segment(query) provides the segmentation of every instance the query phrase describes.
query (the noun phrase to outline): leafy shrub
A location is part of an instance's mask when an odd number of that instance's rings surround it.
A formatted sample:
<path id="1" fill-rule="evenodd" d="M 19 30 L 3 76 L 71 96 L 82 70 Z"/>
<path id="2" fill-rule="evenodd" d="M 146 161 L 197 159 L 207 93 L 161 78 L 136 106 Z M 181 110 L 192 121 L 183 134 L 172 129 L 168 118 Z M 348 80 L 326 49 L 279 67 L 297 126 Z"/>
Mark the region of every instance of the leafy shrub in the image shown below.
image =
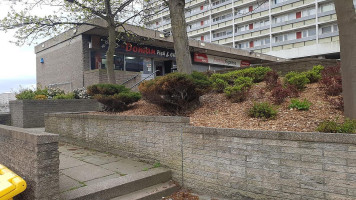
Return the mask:
<path id="1" fill-rule="evenodd" d="M 265 76 L 264 79 L 265 80 L 267 89 L 271 90 L 272 89 L 278 85 L 278 80 L 279 76 L 277 72 L 273 70 L 274 71 L 268 71 Z"/>
<path id="2" fill-rule="evenodd" d="M 212 85 L 213 89 L 214 91 L 215 89 L 215 91 L 220 93 L 224 91 L 224 90 L 228 85 L 228 83 L 227 82 L 223 80 L 218 78 L 217 80 L 216 78 Z"/>
<path id="3" fill-rule="evenodd" d="M 253 83 L 253 79 L 248 77 L 238 77 L 235 81 L 235 85 L 233 86 L 226 87 L 224 91 L 226 95 L 231 101 L 235 103 L 244 101 L 245 100 L 246 100 L 248 93 Z"/>
<path id="4" fill-rule="evenodd" d="M 191 75 L 190 75 L 193 79 L 196 86 L 197 86 L 198 90 L 202 90 L 199 92 L 206 93 L 210 91 L 212 86 L 212 82 L 209 79 L 207 75 L 201 72 L 193 71 Z"/>
<path id="5" fill-rule="evenodd" d="M 254 105 L 248 110 L 248 114 L 250 117 L 266 119 L 275 119 L 277 115 L 277 110 L 273 106 L 266 102 L 261 102 L 263 103 L 254 103 Z"/>
<path id="6" fill-rule="evenodd" d="M 53 99 L 75 99 L 75 97 L 74 93 L 69 93 L 67 94 L 60 94 L 53 97 Z"/>
<path id="7" fill-rule="evenodd" d="M 315 65 L 317 66 L 313 66 L 312 71 L 314 71 L 318 73 L 318 74 L 322 74 L 321 73 L 325 68 L 321 65 Z"/>
<path id="8" fill-rule="evenodd" d="M 18 100 L 34 99 L 35 99 L 36 94 L 35 94 L 33 90 L 29 89 L 21 89 L 19 93 L 15 93 L 17 94 L 15 95 Z"/>
<path id="9" fill-rule="evenodd" d="M 139 85 L 139 90 L 143 96 L 146 100 L 152 103 L 160 106 L 164 108 L 169 111 L 177 113 L 186 111 L 189 108 L 199 102 L 199 98 L 203 93 L 194 81 L 192 77 L 186 74 L 178 73 L 170 73 L 170 74 L 147 81 L 146 81 Z"/>
<path id="10" fill-rule="evenodd" d="M 306 99 L 305 99 L 302 101 L 301 101 L 297 99 L 293 99 L 292 98 L 291 103 L 289 106 L 290 110 L 292 107 L 292 109 L 303 110 L 309 110 L 309 109 L 312 104 L 311 102 Z"/>
<path id="11" fill-rule="evenodd" d="M 87 89 L 84 87 L 82 88 L 78 88 L 74 90 L 73 89 L 74 98 L 77 99 L 89 99 L 92 97 L 87 93 Z"/>
<path id="12" fill-rule="evenodd" d="M 44 91 L 42 92 L 46 92 L 49 99 L 51 99 L 55 98 L 55 97 L 60 95 L 64 95 L 65 93 L 64 91 L 58 88 L 50 88 L 48 89 L 46 90 L 48 91 Z"/>
<path id="13" fill-rule="evenodd" d="M 340 66 L 336 66 L 332 67 L 328 67 L 321 71 L 322 78 L 320 82 L 321 85 L 324 89 L 326 94 L 330 96 L 336 96 L 342 93 L 342 79 L 340 71 Z"/>
<path id="14" fill-rule="evenodd" d="M 285 80 L 286 84 L 292 85 L 296 87 L 298 90 L 302 90 L 306 87 L 304 86 L 310 82 L 306 75 L 302 73 L 294 73 L 290 74 L 288 73 Z"/>
<path id="15" fill-rule="evenodd" d="M 141 96 L 139 93 L 133 92 L 129 89 L 122 85 L 110 84 L 97 84 L 88 87 L 88 94 L 92 96 L 96 99 L 101 103 L 104 104 L 104 110 L 113 112 L 122 111 L 128 109 L 129 105 L 140 100 Z"/>
<path id="16" fill-rule="evenodd" d="M 305 74 L 308 79 L 310 83 L 314 83 L 318 82 L 321 78 L 321 74 L 316 71 L 311 70 L 303 73 L 304 74 Z"/>
<path id="17" fill-rule="evenodd" d="M 40 95 L 36 95 L 34 98 L 34 99 L 39 100 L 44 100 L 48 99 L 47 96 L 39 94 Z"/>
<path id="18" fill-rule="evenodd" d="M 300 73 L 293 71 L 290 72 L 285 75 L 285 79 L 287 79 L 287 80 L 299 74 L 300 74 Z"/>
<path id="19" fill-rule="evenodd" d="M 320 123 L 317 128 L 317 131 L 321 132 L 330 133 L 355 133 L 356 131 L 356 121 L 354 120 L 346 119 L 344 123 L 339 123 L 336 121 L 330 120 L 326 120 Z"/>
<path id="20" fill-rule="evenodd" d="M 272 102 L 275 104 L 282 104 L 289 95 L 290 94 L 287 88 L 283 87 L 280 83 L 279 85 L 272 89 L 271 94 Z"/>

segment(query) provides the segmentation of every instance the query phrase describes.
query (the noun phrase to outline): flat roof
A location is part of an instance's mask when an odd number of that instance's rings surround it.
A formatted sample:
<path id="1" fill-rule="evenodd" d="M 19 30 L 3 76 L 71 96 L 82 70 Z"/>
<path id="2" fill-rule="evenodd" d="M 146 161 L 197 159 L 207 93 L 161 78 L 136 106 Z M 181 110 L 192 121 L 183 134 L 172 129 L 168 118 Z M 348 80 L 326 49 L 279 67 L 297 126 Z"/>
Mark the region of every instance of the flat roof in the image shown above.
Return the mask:
<path id="1" fill-rule="evenodd" d="M 276 57 L 251 51 L 239 49 L 234 48 L 222 45 L 212 43 L 189 39 L 190 52 L 205 53 L 211 55 L 219 56 L 229 58 L 248 61 L 252 64 L 275 62 L 285 61 L 286 59 Z M 131 32 L 135 34 L 135 40 L 138 40 L 143 44 L 154 46 L 167 48 L 174 49 L 173 38 L 172 36 L 167 37 L 166 38 L 162 32 L 157 31 L 127 24 L 124 26 L 126 30 Z M 36 54 L 42 51 L 57 45 L 74 37 L 82 34 L 86 35 L 109 36 L 105 29 L 88 25 L 83 25 L 76 29 L 70 30 L 46 41 L 36 46 L 35 47 L 35 52 Z M 95 24 L 105 27 L 106 21 L 99 19 L 95 19 L 97 20 L 93 20 Z M 119 32 L 124 32 L 124 28 L 120 27 L 116 30 Z"/>

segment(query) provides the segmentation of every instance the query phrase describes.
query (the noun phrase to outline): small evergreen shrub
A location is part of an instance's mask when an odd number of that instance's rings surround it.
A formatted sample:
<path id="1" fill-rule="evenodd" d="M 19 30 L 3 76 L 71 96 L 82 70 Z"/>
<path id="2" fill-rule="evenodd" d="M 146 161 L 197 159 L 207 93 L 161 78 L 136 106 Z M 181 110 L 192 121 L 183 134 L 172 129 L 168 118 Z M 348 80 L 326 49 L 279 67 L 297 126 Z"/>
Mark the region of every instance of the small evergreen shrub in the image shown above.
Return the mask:
<path id="1" fill-rule="evenodd" d="M 203 93 L 199 88 L 194 80 L 190 75 L 179 73 L 170 73 L 170 74 L 147 81 L 146 81 L 139 85 L 139 90 L 142 94 L 143 98 L 152 103 L 162 107 L 169 111 L 176 113 L 183 112 L 187 111 L 190 108 L 199 103 L 199 98 Z"/>
<path id="2" fill-rule="evenodd" d="M 287 79 L 287 80 L 299 74 L 298 72 L 292 71 L 290 72 L 285 75 L 285 79 Z"/>
<path id="3" fill-rule="evenodd" d="M 254 103 L 254 104 L 248 111 L 248 115 L 251 117 L 255 118 L 270 119 L 275 119 L 277 115 L 277 110 L 273 106 L 266 102 L 261 102 L 263 103 Z"/>
<path id="4" fill-rule="evenodd" d="M 285 80 L 286 84 L 292 85 L 296 87 L 299 90 L 303 90 L 308 83 L 310 82 L 306 75 L 302 73 L 294 73 L 290 74 L 288 73 Z"/>
<path id="5" fill-rule="evenodd" d="M 212 85 L 214 91 L 219 92 L 219 93 L 223 92 L 225 88 L 229 85 L 226 81 L 223 80 L 218 78 L 217 80 L 216 78 Z"/>
<path id="6" fill-rule="evenodd" d="M 96 99 L 101 103 L 104 104 L 104 110 L 112 112 L 117 112 L 125 110 L 129 109 L 129 105 L 140 100 L 141 96 L 139 93 L 130 91 L 131 90 L 122 85 L 110 84 L 97 84 L 88 87 L 88 94 Z"/>
<path id="7" fill-rule="evenodd" d="M 266 85 L 267 89 L 271 90 L 279 84 L 278 82 L 279 76 L 277 72 L 277 71 L 272 70 L 274 71 L 268 71 L 265 76 L 264 79 L 264 80 L 266 83 Z"/>
<path id="8" fill-rule="evenodd" d="M 54 97 L 52 98 L 55 99 L 75 99 L 75 97 L 74 93 L 69 93 L 67 94 L 61 94 L 57 95 Z"/>
<path id="9" fill-rule="evenodd" d="M 273 71 L 268 67 L 254 67 L 252 68 L 248 68 L 241 70 L 243 72 L 243 76 L 252 78 L 253 82 L 256 83 L 262 82 L 264 80 L 265 76 L 268 72 Z"/>
<path id="10" fill-rule="evenodd" d="M 322 78 L 320 82 L 320 85 L 324 88 L 326 95 L 332 96 L 336 96 L 341 94 L 342 92 L 342 79 L 340 71 L 340 66 L 336 66 L 332 67 L 328 67 L 321 71 Z"/>
<path id="11" fill-rule="evenodd" d="M 315 65 L 317 66 L 313 66 L 312 71 L 314 71 L 318 73 L 318 74 L 322 74 L 320 73 L 326 68 L 324 66 L 320 65 Z"/>
<path id="12" fill-rule="evenodd" d="M 206 93 L 210 91 L 212 87 L 212 83 L 209 79 L 207 75 L 201 72 L 193 71 L 191 75 L 190 75 L 194 81 L 194 82 L 198 89 L 202 93 Z"/>
<path id="13" fill-rule="evenodd" d="M 19 93 L 15 93 L 17 94 L 15 95 L 18 100 L 28 100 L 35 99 L 36 94 L 35 94 L 33 90 L 29 89 L 21 89 Z"/>
<path id="14" fill-rule="evenodd" d="M 309 110 L 309 109 L 312 104 L 311 102 L 306 99 L 305 99 L 302 101 L 301 101 L 297 99 L 293 99 L 292 98 L 291 103 L 289 106 L 290 109 L 305 110 Z"/>
<path id="15" fill-rule="evenodd" d="M 344 123 L 339 123 L 336 121 L 330 120 L 326 120 L 322 122 L 318 125 L 317 130 L 318 132 L 333 133 L 355 133 L 356 131 L 356 121 L 354 120 L 346 119 Z"/>
<path id="16" fill-rule="evenodd" d="M 316 71 L 310 70 L 308 71 L 303 73 L 308 79 L 310 83 L 314 83 L 318 82 L 321 78 L 321 74 Z"/>
<path id="17" fill-rule="evenodd" d="M 226 87 L 224 91 L 226 95 L 231 101 L 235 103 L 245 101 L 248 95 L 248 93 L 253 83 L 253 79 L 248 77 L 238 77 L 235 81 L 235 85 L 233 86 Z"/>

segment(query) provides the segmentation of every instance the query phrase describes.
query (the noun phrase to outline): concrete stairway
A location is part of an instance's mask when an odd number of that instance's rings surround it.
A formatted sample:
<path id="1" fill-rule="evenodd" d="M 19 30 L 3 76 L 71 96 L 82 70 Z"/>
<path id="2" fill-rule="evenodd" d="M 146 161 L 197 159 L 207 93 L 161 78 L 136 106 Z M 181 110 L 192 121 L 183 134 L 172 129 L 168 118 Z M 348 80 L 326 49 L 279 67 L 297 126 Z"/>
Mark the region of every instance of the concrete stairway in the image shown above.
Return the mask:
<path id="1" fill-rule="evenodd" d="M 171 180 L 171 171 L 163 168 L 155 168 L 148 171 L 144 171 L 117 178 L 106 180 L 98 183 L 74 190 L 65 192 L 61 194 L 61 199 L 72 200 L 107 200 L 111 199 L 118 200 L 134 200 L 138 199 L 153 200 L 160 199 L 164 196 L 168 196 L 179 189 Z"/>

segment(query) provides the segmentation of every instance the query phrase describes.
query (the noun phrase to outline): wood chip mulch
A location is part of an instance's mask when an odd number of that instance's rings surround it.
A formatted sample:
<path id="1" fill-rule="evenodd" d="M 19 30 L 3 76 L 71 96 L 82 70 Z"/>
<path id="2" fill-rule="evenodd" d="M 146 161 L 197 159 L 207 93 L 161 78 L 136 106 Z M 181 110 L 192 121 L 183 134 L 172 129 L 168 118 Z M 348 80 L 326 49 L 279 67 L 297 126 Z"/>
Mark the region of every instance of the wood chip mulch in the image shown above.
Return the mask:
<path id="1" fill-rule="evenodd" d="M 290 98 L 287 98 L 286 102 L 278 106 L 278 114 L 276 119 L 267 121 L 259 119 L 251 118 L 247 115 L 247 110 L 252 106 L 254 102 L 260 102 L 267 101 L 271 102 L 270 97 L 270 92 L 260 93 L 261 90 L 268 91 L 263 88 L 265 88 L 265 83 L 260 83 L 253 86 L 247 101 L 240 103 L 231 103 L 229 99 L 226 98 L 224 94 L 220 94 L 212 93 L 202 96 L 200 100 L 201 104 L 199 108 L 187 115 L 190 119 L 192 126 L 198 126 L 224 128 L 231 128 L 257 130 L 295 131 L 302 132 L 311 132 L 315 131 L 318 124 L 324 120 L 329 119 L 337 119 L 342 122 L 344 119 L 342 112 L 334 108 L 327 99 L 321 87 L 316 83 L 312 84 L 308 84 L 306 89 L 301 93 L 299 99 L 303 100 L 304 98 L 310 101 L 312 104 L 308 111 L 300 111 L 288 109 L 290 102 Z M 143 115 L 154 116 L 161 115 L 166 116 L 173 115 L 157 106 L 141 100 L 133 105 L 132 109 L 119 113 L 115 113 L 117 115 Z M 114 114 L 112 113 L 105 113 L 108 114 Z"/>

